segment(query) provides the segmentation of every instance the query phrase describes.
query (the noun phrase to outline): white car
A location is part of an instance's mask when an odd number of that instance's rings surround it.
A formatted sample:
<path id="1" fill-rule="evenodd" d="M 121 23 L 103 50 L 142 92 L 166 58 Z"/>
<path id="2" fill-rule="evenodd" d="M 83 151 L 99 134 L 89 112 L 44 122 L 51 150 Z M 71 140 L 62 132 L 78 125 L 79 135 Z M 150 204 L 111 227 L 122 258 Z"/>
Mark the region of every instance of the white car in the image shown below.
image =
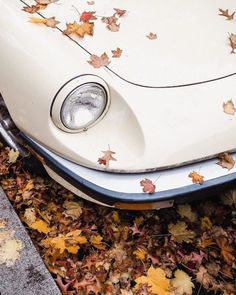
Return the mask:
<path id="1" fill-rule="evenodd" d="M 122 209 L 151 209 L 171 206 L 175 202 L 191 199 L 205 191 L 209 193 L 236 184 L 236 171 L 234 164 L 236 141 L 236 121 L 234 104 L 236 100 L 236 50 L 236 3 L 230 0 L 173 0 L 169 1 L 159 0 L 106 0 L 85 1 L 77 0 L 0 0 L 0 91 L 11 117 L 28 146 L 36 153 L 51 177 L 81 197 L 100 204 Z M 1 134 L 13 148 L 18 147 L 9 115 L 1 115 Z"/>

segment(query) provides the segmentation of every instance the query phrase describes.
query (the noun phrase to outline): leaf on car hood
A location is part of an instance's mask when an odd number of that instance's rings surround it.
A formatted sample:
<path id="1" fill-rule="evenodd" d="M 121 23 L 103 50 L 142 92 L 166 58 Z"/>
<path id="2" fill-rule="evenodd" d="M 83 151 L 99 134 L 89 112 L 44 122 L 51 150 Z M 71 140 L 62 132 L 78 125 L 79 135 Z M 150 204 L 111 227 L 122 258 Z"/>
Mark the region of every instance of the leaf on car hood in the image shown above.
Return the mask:
<path id="1" fill-rule="evenodd" d="M 67 28 L 62 32 L 66 35 L 69 35 L 74 34 L 82 38 L 86 35 L 93 36 L 94 24 L 95 23 L 90 22 L 86 22 L 78 23 L 75 21 L 72 23 L 68 23 L 66 24 Z"/>
<path id="2" fill-rule="evenodd" d="M 235 115 L 236 110 L 234 106 L 234 104 L 232 100 L 229 100 L 225 103 L 224 101 L 223 106 L 223 110 L 226 114 L 234 116 L 232 115 Z"/>
<path id="3" fill-rule="evenodd" d="M 151 194 L 155 193 L 156 186 L 155 185 L 150 179 L 144 178 L 146 179 L 141 180 L 140 183 L 140 184 L 143 188 L 143 192 Z"/>
<path id="4" fill-rule="evenodd" d="M 31 17 L 30 20 L 30 22 L 37 24 L 43 24 L 51 28 L 56 28 L 56 25 L 59 24 L 59 21 L 56 20 L 55 17 L 45 18 L 41 18 Z"/>

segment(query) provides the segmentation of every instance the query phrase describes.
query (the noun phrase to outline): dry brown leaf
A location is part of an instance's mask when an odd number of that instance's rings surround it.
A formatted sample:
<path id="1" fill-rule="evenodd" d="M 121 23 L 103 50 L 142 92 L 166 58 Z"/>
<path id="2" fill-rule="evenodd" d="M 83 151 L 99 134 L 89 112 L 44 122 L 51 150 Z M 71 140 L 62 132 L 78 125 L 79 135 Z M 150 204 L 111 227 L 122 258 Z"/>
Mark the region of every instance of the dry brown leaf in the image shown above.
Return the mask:
<path id="1" fill-rule="evenodd" d="M 234 18 L 235 12 L 231 13 L 230 15 L 229 10 L 230 9 L 222 10 L 224 9 L 219 9 L 220 14 L 218 15 L 226 17 L 227 20 L 233 20 Z"/>
<path id="2" fill-rule="evenodd" d="M 100 57 L 96 55 L 92 54 L 90 57 L 90 61 L 87 62 L 95 68 L 99 68 L 104 66 L 108 66 L 110 63 L 108 55 L 104 52 Z M 104 153 L 106 153 L 105 151 Z"/>
<path id="3" fill-rule="evenodd" d="M 113 16 L 107 17 L 102 17 L 101 21 L 102 19 L 102 23 L 103 22 L 107 24 L 107 26 L 106 26 L 110 31 L 115 32 L 119 31 L 120 25 L 121 24 L 117 24 L 117 20 L 118 20 L 116 16 L 114 14 Z"/>
<path id="4" fill-rule="evenodd" d="M 228 38 L 230 43 L 230 44 L 232 51 L 231 49 L 231 53 L 235 53 L 236 45 L 236 34 L 231 33 L 231 35 L 230 33 Z"/>
<path id="5" fill-rule="evenodd" d="M 141 180 L 140 183 L 140 184 L 143 188 L 143 192 L 151 194 L 155 193 L 156 186 L 155 185 L 150 179 L 144 178 L 146 179 Z"/>
<path id="6" fill-rule="evenodd" d="M 202 217 L 201 220 L 201 229 L 206 230 L 207 230 L 211 229 L 213 225 L 209 217 L 205 216 L 206 217 Z"/>
<path id="7" fill-rule="evenodd" d="M 192 177 L 192 182 L 197 184 L 201 184 L 199 185 L 203 184 L 204 180 L 204 176 L 203 176 L 198 173 L 194 171 L 192 172 L 188 175 L 191 179 Z"/>
<path id="8" fill-rule="evenodd" d="M 32 207 L 28 207 L 30 208 L 26 208 L 24 215 L 25 220 L 28 225 L 29 225 L 35 222 L 37 218 L 36 217 L 36 213 L 34 208 Z"/>
<path id="9" fill-rule="evenodd" d="M 18 150 L 15 151 L 14 149 L 10 149 L 10 151 L 8 153 L 8 162 L 11 163 L 15 163 L 17 160 L 19 156 L 20 155 Z"/>
<path id="10" fill-rule="evenodd" d="M 184 204 L 182 205 L 178 205 L 178 206 L 177 210 L 179 214 L 182 218 L 186 218 L 190 220 L 188 221 L 195 222 L 197 219 L 197 215 L 194 211 L 193 213 L 191 206 L 188 204 Z"/>
<path id="11" fill-rule="evenodd" d="M 135 280 L 136 284 L 135 289 L 137 290 L 141 284 L 146 284 L 150 287 L 150 291 L 154 294 L 161 295 L 168 295 L 169 293 L 170 280 L 166 278 L 166 275 L 164 271 L 160 268 L 155 268 L 151 266 L 148 270 L 147 272 L 147 276 L 143 276 L 139 277 Z"/>
<path id="12" fill-rule="evenodd" d="M 102 151 L 104 154 L 104 156 L 103 156 L 98 159 L 98 163 L 101 165 L 106 165 L 104 166 L 108 167 L 111 160 L 114 161 L 118 160 L 116 159 L 112 156 L 116 153 L 110 150 L 106 150 L 108 151 Z"/>
<path id="13" fill-rule="evenodd" d="M 227 264 L 232 265 L 235 261 L 235 257 L 233 253 L 234 252 L 234 248 L 230 245 L 229 244 L 226 238 L 222 237 L 217 239 L 216 238 L 216 242 L 221 251 L 221 254 L 224 260 Z"/>
<path id="14" fill-rule="evenodd" d="M 157 34 L 151 32 L 147 35 L 146 36 L 147 38 L 151 40 L 153 40 L 157 39 Z"/>
<path id="15" fill-rule="evenodd" d="M 65 201 L 63 205 L 63 208 L 67 209 L 64 212 L 65 216 L 70 217 L 74 220 L 78 219 L 82 213 L 82 209 L 80 203 L 78 202 L 69 201 Z"/>
<path id="16" fill-rule="evenodd" d="M 127 11 L 122 9 L 116 8 L 114 8 L 114 9 L 116 13 L 116 15 L 118 15 L 120 17 L 124 16 L 126 12 Z"/>
<path id="17" fill-rule="evenodd" d="M 179 221 L 175 224 L 172 223 L 168 225 L 168 230 L 171 234 L 171 239 L 179 243 L 185 242 L 188 243 L 192 242 L 192 239 L 197 235 L 192 231 L 187 229 L 187 225 L 185 222 Z"/>
<path id="18" fill-rule="evenodd" d="M 235 161 L 231 155 L 228 153 L 227 152 L 219 154 L 219 162 L 216 163 L 222 167 L 222 168 L 226 168 L 226 169 L 230 170 L 234 167 L 235 163 Z"/>
<path id="19" fill-rule="evenodd" d="M 31 17 L 30 20 L 30 22 L 37 24 L 43 24 L 51 28 L 56 28 L 57 24 L 59 24 L 59 21 L 56 20 L 55 17 L 45 18 L 41 18 Z"/>
<path id="20" fill-rule="evenodd" d="M 94 5 L 95 3 L 95 1 L 87 1 L 87 4 L 90 5 Z"/>
<path id="21" fill-rule="evenodd" d="M 22 11 L 23 10 L 24 11 L 32 14 L 37 12 L 41 10 L 43 10 L 47 8 L 47 4 L 39 4 L 38 2 L 38 4 L 30 6 L 27 6 L 23 7 Z"/>
<path id="22" fill-rule="evenodd" d="M 235 115 L 236 110 L 234 106 L 234 104 L 232 100 L 229 100 L 225 103 L 224 101 L 223 106 L 223 110 L 226 114 L 234 116 L 232 115 Z"/>
<path id="23" fill-rule="evenodd" d="M 174 277 L 171 281 L 171 285 L 174 291 L 174 294 L 179 295 L 191 295 L 194 287 L 194 285 L 191 280 L 191 277 L 183 271 L 181 270 L 176 270 L 174 273 L 175 279 Z"/>
<path id="24" fill-rule="evenodd" d="M 111 56 L 114 58 L 119 58 L 121 56 L 122 52 L 122 51 L 118 46 L 116 50 L 113 50 L 111 51 L 113 55 Z"/>

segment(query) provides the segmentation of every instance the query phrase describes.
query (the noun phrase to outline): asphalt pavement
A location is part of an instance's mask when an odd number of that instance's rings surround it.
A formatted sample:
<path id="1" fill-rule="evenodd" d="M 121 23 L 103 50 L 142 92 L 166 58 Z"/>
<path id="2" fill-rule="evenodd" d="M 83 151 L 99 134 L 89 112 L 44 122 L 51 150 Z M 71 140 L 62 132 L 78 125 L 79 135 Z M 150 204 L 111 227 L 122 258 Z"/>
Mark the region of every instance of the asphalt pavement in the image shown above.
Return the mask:
<path id="1" fill-rule="evenodd" d="M 61 295 L 61 293 L 43 262 L 21 222 L 14 210 L 8 199 L 0 187 L 0 295 Z"/>

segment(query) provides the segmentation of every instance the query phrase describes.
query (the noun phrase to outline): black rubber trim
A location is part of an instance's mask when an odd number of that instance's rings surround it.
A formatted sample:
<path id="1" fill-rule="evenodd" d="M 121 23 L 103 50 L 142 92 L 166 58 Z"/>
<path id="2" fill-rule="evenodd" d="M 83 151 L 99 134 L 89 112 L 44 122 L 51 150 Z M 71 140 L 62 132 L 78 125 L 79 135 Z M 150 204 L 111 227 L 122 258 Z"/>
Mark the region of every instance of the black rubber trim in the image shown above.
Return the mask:
<path id="1" fill-rule="evenodd" d="M 187 201 L 191 201 L 230 189 L 236 186 L 236 172 L 221 177 L 206 181 L 202 185 L 194 184 L 175 189 L 168 190 L 152 194 L 140 193 L 132 193 L 116 192 L 100 187 L 76 174 L 62 165 L 32 141 L 29 137 L 22 133 L 20 135 L 31 148 L 44 159 L 46 165 L 72 185 L 96 200 L 109 205 L 113 205 L 116 203 L 129 203 L 134 204 L 151 203 L 171 200 L 175 200 L 175 202 L 180 203 Z M 106 176 L 109 177 L 109 172 Z M 148 172 L 144 177 L 147 177 Z"/>
<path id="2" fill-rule="evenodd" d="M 198 81 L 190 83 L 174 85 L 167 85 L 159 86 L 149 85 L 145 85 L 133 82 L 129 80 L 124 78 L 117 73 L 109 67 L 107 66 L 105 66 L 106 69 L 122 80 L 132 85 L 144 88 L 159 89 L 179 88 L 184 87 L 194 86 L 216 81 L 228 78 L 236 75 L 236 72 L 226 75 L 210 79 L 202 81 Z M 92 53 L 83 46 L 77 41 L 68 35 L 64 35 L 67 37 L 73 42 L 76 44 L 87 53 L 90 55 L 92 55 Z M 29 7 L 31 6 L 23 0 L 20 0 L 23 4 Z M 35 12 L 43 18 L 45 19 L 46 18 L 42 13 L 38 12 Z M 56 29 L 63 33 L 63 30 L 56 26 Z M 72 78 L 75 79 L 76 77 Z"/>

